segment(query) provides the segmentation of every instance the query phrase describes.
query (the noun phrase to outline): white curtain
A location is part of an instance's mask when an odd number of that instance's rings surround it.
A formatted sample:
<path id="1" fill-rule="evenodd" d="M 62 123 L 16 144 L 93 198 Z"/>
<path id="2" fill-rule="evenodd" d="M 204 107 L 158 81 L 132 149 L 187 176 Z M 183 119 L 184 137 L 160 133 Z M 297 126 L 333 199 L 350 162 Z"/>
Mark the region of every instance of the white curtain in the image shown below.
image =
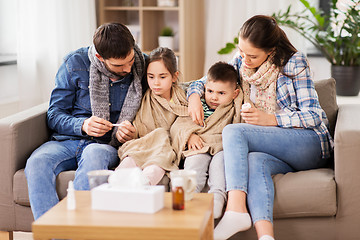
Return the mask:
<path id="1" fill-rule="evenodd" d="M 205 0 L 206 14 L 206 34 L 204 75 L 211 65 L 216 62 L 221 60 L 226 62 L 232 58 L 233 54 L 221 55 L 217 54 L 218 50 L 225 46 L 226 42 L 232 42 L 244 22 L 251 17 L 258 14 L 271 15 L 279 11 L 280 10 L 285 11 L 290 4 L 292 5 L 292 11 L 297 10 L 301 6 L 298 0 L 273 0 L 269 1 L 259 0 Z M 282 27 L 292 43 L 299 51 L 306 52 L 306 45 L 303 39 L 294 31 L 290 29 Z"/>
<path id="2" fill-rule="evenodd" d="M 18 75 L 20 110 L 28 108 L 49 100 L 50 94 L 54 86 L 54 79 L 58 69 L 67 53 L 78 48 L 90 45 L 92 41 L 92 36 L 96 28 L 96 19 L 95 0 L 18 0 L 18 53 L 17 57 L 18 61 Z"/>

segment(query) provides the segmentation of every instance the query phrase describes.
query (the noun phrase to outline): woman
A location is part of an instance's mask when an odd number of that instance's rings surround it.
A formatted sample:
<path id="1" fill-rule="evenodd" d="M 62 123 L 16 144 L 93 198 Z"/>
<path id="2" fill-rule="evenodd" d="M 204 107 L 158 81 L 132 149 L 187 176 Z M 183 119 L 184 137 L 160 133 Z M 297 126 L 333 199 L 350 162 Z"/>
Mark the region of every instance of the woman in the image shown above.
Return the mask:
<path id="1" fill-rule="evenodd" d="M 240 31 L 239 37 L 238 52 L 231 62 L 238 71 L 243 83 L 244 98 L 248 97 L 256 106 L 242 110 L 242 116 L 246 123 L 228 125 L 223 131 L 223 143 L 225 167 L 226 184 L 228 195 L 228 201 L 225 214 L 215 229 L 214 234 L 214 239 L 227 239 L 237 232 L 246 230 L 250 228 L 252 218 L 259 240 L 274 239 L 273 223 L 273 212 L 274 188 L 271 176 L 275 174 L 317 168 L 324 166 L 331 150 L 332 140 L 327 128 L 328 121 L 325 112 L 321 109 L 311 76 L 307 60 L 305 56 L 297 51 L 272 17 L 257 15 L 246 21 Z M 192 84 L 188 90 L 189 104 L 189 113 L 195 123 L 201 124 L 203 114 L 200 107 L 200 99 L 203 89 L 202 84 L 207 80 L 204 78 Z"/>

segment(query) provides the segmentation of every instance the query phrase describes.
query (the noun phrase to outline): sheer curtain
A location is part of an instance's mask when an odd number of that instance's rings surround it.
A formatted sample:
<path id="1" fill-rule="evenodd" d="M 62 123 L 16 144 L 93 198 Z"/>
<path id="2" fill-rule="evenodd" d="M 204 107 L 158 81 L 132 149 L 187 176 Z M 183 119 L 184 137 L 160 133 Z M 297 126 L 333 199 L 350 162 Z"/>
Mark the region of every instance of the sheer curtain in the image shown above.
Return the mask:
<path id="1" fill-rule="evenodd" d="M 206 29 L 205 58 L 204 73 L 206 73 L 210 66 L 214 63 L 221 60 L 226 62 L 232 58 L 234 51 L 232 54 L 222 55 L 217 54 L 218 50 L 225 46 L 225 42 L 231 42 L 238 33 L 241 26 L 246 20 L 254 15 L 260 14 L 269 15 L 280 10 L 285 11 L 291 3 L 293 11 L 297 9 L 301 6 L 298 0 L 271 0 L 267 1 L 261 0 L 221 0 L 223 1 L 215 0 L 205 0 L 206 12 Z M 282 27 L 292 43 L 299 51 L 306 52 L 306 45 L 303 39 L 294 31 L 290 29 Z"/>
<path id="2" fill-rule="evenodd" d="M 20 110 L 28 108 L 49 100 L 50 94 L 54 86 L 54 79 L 57 71 L 62 62 L 64 56 L 71 51 L 84 46 L 90 45 L 92 41 L 92 36 L 96 28 L 96 21 L 95 0 L 18 0 L 18 53 L 17 58 Z"/>

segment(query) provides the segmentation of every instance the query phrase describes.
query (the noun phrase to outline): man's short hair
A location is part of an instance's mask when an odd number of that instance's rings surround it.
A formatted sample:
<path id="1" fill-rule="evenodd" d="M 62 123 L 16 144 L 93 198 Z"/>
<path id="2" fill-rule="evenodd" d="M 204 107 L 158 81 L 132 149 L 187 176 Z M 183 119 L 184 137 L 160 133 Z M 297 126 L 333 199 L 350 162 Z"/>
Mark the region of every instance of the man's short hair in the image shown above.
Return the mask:
<path id="1" fill-rule="evenodd" d="M 208 71 L 207 78 L 208 76 L 208 81 L 214 81 L 229 82 L 236 86 L 238 82 L 239 77 L 237 72 L 233 66 L 227 63 L 221 61 L 212 65 Z"/>
<path id="2" fill-rule="evenodd" d="M 96 50 L 101 57 L 105 59 L 114 58 L 118 59 L 120 58 L 124 59 L 129 55 L 135 44 L 134 38 L 128 28 L 124 25 L 120 23 L 105 23 L 98 28 L 95 33 L 93 37 L 93 42 Z"/>

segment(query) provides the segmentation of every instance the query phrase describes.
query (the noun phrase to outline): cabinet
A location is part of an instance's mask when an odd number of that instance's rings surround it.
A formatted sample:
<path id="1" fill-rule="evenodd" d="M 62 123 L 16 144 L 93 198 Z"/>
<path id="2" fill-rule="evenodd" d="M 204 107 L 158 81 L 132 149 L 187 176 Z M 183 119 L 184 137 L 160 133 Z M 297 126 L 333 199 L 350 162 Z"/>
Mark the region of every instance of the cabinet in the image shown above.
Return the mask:
<path id="1" fill-rule="evenodd" d="M 163 27 L 170 26 L 175 30 L 175 45 L 174 49 L 179 61 L 180 81 L 188 81 L 200 78 L 204 75 L 204 33 L 205 29 L 204 22 L 204 0 L 177 0 L 175 7 L 159 7 L 156 0 L 97 0 L 97 9 L 98 25 L 108 22 L 119 22 L 127 25 L 132 32 L 135 39 L 143 52 L 148 53 L 152 50 L 158 47 L 158 36 Z"/>

